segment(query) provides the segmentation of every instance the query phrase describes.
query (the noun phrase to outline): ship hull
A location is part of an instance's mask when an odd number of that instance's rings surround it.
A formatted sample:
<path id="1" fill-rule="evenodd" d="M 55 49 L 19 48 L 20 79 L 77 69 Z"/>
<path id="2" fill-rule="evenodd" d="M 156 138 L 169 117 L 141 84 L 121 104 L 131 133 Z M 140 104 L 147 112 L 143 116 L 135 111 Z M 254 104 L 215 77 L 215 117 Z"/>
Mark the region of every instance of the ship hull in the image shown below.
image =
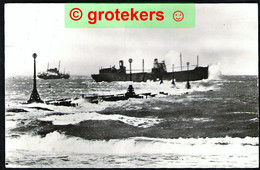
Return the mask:
<path id="1" fill-rule="evenodd" d="M 69 75 L 63 76 L 50 75 L 48 76 L 42 75 L 38 75 L 38 78 L 42 79 L 46 79 L 44 80 L 49 79 L 68 79 L 71 77 Z"/>
<path id="2" fill-rule="evenodd" d="M 155 81 L 161 79 L 166 80 L 170 80 L 174 79 L 178 82 L 183 82 L 188 80 L 191 81 L 195 81 L 205 79 L 209 78 L 208 77 L 208 67 L 197 67 L 193 70 L 186 71 L 172 72 L 168 72 L 160 74 L 146 73 L 147 72 L 141 73 L 134 73 L 130 74 L 118 73 L 111 73 L 93 74 L 91 75 L 93 79 L 97 82 L 101 82 L 103 81 L 107 82 L 118 81 L 126 81 L 141 82 L 145 82 L 148 80 Z"/>

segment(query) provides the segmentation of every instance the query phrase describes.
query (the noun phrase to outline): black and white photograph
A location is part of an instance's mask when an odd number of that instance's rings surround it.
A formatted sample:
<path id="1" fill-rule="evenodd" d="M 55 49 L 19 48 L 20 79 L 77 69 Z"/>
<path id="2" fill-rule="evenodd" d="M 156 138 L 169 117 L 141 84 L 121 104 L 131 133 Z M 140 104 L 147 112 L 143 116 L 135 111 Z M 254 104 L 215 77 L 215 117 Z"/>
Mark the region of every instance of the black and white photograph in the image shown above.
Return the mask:
<path id="1" fill-rule="evenodd" d="M 5 168 L 12 168 L 259 168 L 259 104 L 258 53 L 258 3 L 195 3 L 195 28 L 65 28 L 65 3 L 4 3 L 4 18 L 5 122 Z"/>

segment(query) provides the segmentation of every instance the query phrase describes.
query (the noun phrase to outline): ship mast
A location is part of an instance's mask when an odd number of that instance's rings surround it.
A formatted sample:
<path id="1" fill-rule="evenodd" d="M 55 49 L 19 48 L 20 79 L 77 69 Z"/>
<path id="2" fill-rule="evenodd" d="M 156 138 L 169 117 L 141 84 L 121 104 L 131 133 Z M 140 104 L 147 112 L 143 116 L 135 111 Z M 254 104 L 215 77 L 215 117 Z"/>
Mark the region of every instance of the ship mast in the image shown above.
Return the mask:
<path id="1" fill-rule="evenodd" d="M 60 69 L 60 62 L 59 60 L 58 72 Z"/>
<path id="2" fill-rule="evenodd" d="M 199 56 L 197 54 L 197 67 L 199 67 Z"/>
<path id="3" fill-rule="evenodd" d="M 182 53 L 180 53 L 180 66 L 182 72 Z"/>
<path id="4" fill-rule="evenodd" d="M 144 74 L 144 59 L 142 59 L 142 71 Z"/>
<path id="5" fill-rule="evenodd" d="M 47 72 L 49 69 L 49 62 L 47 66 Z"/>

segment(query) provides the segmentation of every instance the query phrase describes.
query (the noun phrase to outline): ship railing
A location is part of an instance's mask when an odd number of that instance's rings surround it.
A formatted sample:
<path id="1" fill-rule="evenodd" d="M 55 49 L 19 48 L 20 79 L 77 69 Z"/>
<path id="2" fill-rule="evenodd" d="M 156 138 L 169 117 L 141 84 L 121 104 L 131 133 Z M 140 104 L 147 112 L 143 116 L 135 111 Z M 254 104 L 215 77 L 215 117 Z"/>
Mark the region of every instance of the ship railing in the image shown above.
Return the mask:
<path id="1" fill-rule="evenodd" d="M 173 66 L 175 67 L 169 66 L 167 66 L 167 72 L 172 72 L 174 69 L 174 72 L 179 71 L 186 71 L 187 69 L 187 65 L 185 66 L 180 67 L 180 66 L 177 67 Z M 198 66 L 196 65 L 189 65 L 189 70 L 192 70 L 196 68 Z"/>
<path id="2" fill-rule="evenodd" d="M 174 69 L 174 73 L 176 71 L 185 71 L 187 70 L 187 66 L 182 66 L 182 70 L 181 67 L 176 67 L 168 66 L 167 68 L 167 72 L 172 72 Z M 152 69 L 143 69 L 145 70 L 141 69 L 132 69 L 131 72 L 133 73 L 137 73 L 148 72 L 148 73 L 152 72 Z M 189 70 L 192 70 L 196 68 L 198 66 L 196 65 L 189 65 Z M 126 70 L 129 75 L 130 71 L 130 70 L 128 69 Z"/>
<path id="3" fill-rule="evenodd" d="M 145 70 L 141 69 L 131 69 L 131 72 L 134 73 L 138 73 L 147 72 L 151 72 L 151 69 L 143 69 Z M 129 73 L 130 73 L 130 70 L 125 70 Z"/>

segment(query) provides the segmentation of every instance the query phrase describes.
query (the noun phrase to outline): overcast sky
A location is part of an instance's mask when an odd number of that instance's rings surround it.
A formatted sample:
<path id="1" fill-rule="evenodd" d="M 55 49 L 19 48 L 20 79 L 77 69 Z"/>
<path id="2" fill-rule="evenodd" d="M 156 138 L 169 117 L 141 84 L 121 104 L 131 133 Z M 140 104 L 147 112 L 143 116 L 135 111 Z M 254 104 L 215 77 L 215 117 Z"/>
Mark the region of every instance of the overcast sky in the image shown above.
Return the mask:
<path id="1" fill-rule="evenodd" d="M 33 71 L 33 60 L 32 55 L 34 52 L 38 54 L 37 61 L 37 72 L 45 71 L 49 61 L 51 67 L 57 67 L 60 59 L 62 72 L 65 69 L 74 75 L 89 75 L 94 73 L 98 73 L 99 67 L 108 67 L 114 64 L 118 69 L 118 60 L 123 59 L 128 70 L 129 67 L 128 59 L 133 58 L 132 69 L 141 69 L 143 58 L 145 61 L 145 68 L 149 70 L 152 66 L 154 57 L 165 61 L 168 68 L 174 63 L 176 67 L 180 65 L 179 59 L 180 51 L 183 56 L 183 66 L 188 60 L 192 65 L 196 63 L 196 56 L 200 55 L 200 65 L 206 65 L 219 64 L 222 74 L 239 75 L 258 75 L 258 13 L 257 4 L 232 4 L 196 4 L 196 28 L 178 28 L 164 29 L 146 28 L 136 29 L 132 28 L 104 29 L 72 28 L 65 28 L 64 19 L 64 4 L 5 4 L 5 71 L 6 76 L 21 75 L 32 75 Z"/>

